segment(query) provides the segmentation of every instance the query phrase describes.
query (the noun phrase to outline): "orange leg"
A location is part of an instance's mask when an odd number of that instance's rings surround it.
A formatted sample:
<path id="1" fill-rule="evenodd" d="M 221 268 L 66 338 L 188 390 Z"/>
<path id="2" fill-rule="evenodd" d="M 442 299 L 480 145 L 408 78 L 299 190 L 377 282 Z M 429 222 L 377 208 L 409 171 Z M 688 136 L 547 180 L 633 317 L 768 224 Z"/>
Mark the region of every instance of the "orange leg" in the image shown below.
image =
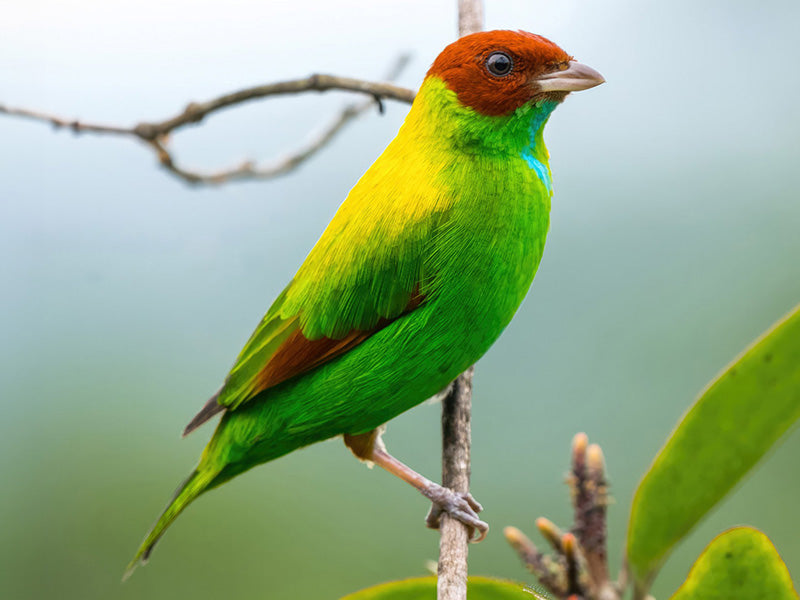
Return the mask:
<path id="1" fill-rule="evenodd" d="M 432 501 L 433 505 L 426 518 L 426 526 L 438 530 L 440 523 L 441 515 L 444 511 L 468 527 L 470 539 L 476 542 L 483 540 L 488 532 L 488 525 L 477 516 L 483 507 L 468 493 L 459 493 L 432 482 L 389 454 L 381 438 L 382 429 L 378 428 L 367 433 L 355 435 L 344 434 L 344 443 L 358 459 L 375 464 L 413 486 L 424 496 Z"/>

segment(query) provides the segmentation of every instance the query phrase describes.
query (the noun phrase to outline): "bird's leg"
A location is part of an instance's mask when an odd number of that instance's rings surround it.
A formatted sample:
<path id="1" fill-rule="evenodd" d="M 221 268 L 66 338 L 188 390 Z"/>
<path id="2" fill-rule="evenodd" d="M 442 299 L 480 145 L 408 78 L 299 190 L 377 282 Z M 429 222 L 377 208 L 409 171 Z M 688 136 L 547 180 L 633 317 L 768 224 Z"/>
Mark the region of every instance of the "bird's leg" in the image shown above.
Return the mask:
<path id="1" fill-rule="evenodd" d="M 381 438 L 382 428 L 378 428 L 367 433 L 354 435 L 344 434 L 344 443 L 360 460 L 375 464 L 413 486 L 434 503 L 426 519 L 426 526 L 438 530 L 442 513 L 445 512 L 465 525 L 469 531 L 469 538 L 476 542 L 483 540 L 488 532 L 488 524 L 478 518 L 478 514 L 483 508 L 469 493 L 459 493 L 432 482 L 389 454 Z"/>

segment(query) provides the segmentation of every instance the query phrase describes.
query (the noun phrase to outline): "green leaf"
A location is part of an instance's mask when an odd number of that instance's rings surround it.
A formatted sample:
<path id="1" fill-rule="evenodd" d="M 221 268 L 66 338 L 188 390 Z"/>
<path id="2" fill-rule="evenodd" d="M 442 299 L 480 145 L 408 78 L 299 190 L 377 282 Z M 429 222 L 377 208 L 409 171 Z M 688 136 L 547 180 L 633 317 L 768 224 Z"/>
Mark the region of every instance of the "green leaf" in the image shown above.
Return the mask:
<path id="1" fill-rule="evenodd" d="M 436 576 L 431 576 L 386 583 L 345 596 L 340 600 L 436 600 Z M 547 597 L 519 583 L 484 577 L 470 577 L 468 581 L 468 600 L 546 600 Z"/>
<path id="2" fill-rule="evenodd" d="M 788 571 L 777 551 L 766 535 L 754 528 L 740 527 L 729 530 L 713 539 L 694 564 L 687 579 L 670 600 L 799 600 Z"/>
<path id="3" fill-rule="evenodd" d="M 679 424 L 640 483 L 633 501 L 627 540 L 627 560 L 638 589 L 646 589 L 671 548 L 718 502 L 723 498 L 800 416 L 800 304 L 761 337 L 708 386 Z"/>

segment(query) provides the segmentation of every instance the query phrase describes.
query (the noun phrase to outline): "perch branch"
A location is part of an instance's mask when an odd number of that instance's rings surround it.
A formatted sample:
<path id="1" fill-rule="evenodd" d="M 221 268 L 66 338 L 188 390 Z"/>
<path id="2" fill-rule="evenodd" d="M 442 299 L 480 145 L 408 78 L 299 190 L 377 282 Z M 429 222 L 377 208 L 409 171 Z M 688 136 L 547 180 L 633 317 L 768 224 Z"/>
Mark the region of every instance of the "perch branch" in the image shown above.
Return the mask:
<path id="1" fill-rule="evenodd" d="M 483 0 L 458 0 L 458 33 L 459 37 L 482 31 L 484 24 L 484 7 Z"/>
<path id="2" fill-rule="evenodd" d="M 470 426 L 472 381 L 475 367 L 470 367 L 457 378 L 443 402 L 442 414 L 443 436 L 443 485 L 459 492 L 469 492 L 471 431 Z M 466 600 L 467 595 L 468 555 L 469 532 L 464 525 L 444 514 L 441 525 L 440 550 L 438 567 L 437 600 Z M 483 0 L 458 0 L 458 35 L 461 37 L 483 30 Z"/>
<path id="3" fill-rule="evenodd" d="M 455 380 L 443 401 L 442 416 L 443 454 L 442 485 L 457 492 L 465 493 L 469 491 L 471 434 L 470 430 L 472 377 L 475 368 L 471 367 Z M 440 554 L 438 564 L 437 594 L 439 600 L 466 600 L 467 566 L 469 534 L 468 529 L 460 522 L 444 513 L 440 527 Z"/>
<path id="4" fill-rule="evenodd" d="M 411 90 L 386 82 L 374 82 L 338 76 L 316 74 L 305 78 L 268 84 L 237 91 L 203 102 L 192 102 L 178 115 L 156 122 L 141 122 L 131 127 L 117 126 L 64 118 L 53 114 L 22 108 L 14 108 L 0 104 L 0 113 L 47 123 L 58 129 L 67 128 L 77 134 L 86 133 L 113 135 L 135 138 L 143 142 L 154 151 L 160 164 L 171 174 L 190 184 L 218 184 L 235 180 L 272 178 L 290 172 L 327 145 L 346 125 L 374 106 L 383 111 L 382 100 L 387 99 L 410 103 L 416 94 Z M 331 90 L 344 90 L 369 96 L 367 100 L 346 105 L 327 126 L 318 132 L 299 148 L 263 165 L 257 165 L 252 161 L 245 161 L 234 167 L 207 172 L 181 167 L 168 147 L 167 139 L 169 135 L 186 126 L 200 123 L 209 115 L 223 109 L 270 96 L 293 94 L 311 91 L 323 92 Z M 408 55 L 402 55 L 395 62 L 385 78 L 389 81 L 396 79 L 409 61 Z"/>

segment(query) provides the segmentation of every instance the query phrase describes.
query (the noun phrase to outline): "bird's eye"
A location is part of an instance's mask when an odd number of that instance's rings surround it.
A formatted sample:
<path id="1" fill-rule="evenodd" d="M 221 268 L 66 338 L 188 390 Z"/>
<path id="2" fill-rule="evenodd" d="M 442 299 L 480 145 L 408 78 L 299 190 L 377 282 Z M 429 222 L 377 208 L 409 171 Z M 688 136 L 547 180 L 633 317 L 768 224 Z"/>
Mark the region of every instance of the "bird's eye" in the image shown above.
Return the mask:
<path id="1" fill-rule="evenodd" d="M 510 56 L 504 52 L 494 52 L 486 59 L 485 66 L 489 73 L 497 77 L 503 77 L 509 74 L 513 68 L 513 62 Z"/>

